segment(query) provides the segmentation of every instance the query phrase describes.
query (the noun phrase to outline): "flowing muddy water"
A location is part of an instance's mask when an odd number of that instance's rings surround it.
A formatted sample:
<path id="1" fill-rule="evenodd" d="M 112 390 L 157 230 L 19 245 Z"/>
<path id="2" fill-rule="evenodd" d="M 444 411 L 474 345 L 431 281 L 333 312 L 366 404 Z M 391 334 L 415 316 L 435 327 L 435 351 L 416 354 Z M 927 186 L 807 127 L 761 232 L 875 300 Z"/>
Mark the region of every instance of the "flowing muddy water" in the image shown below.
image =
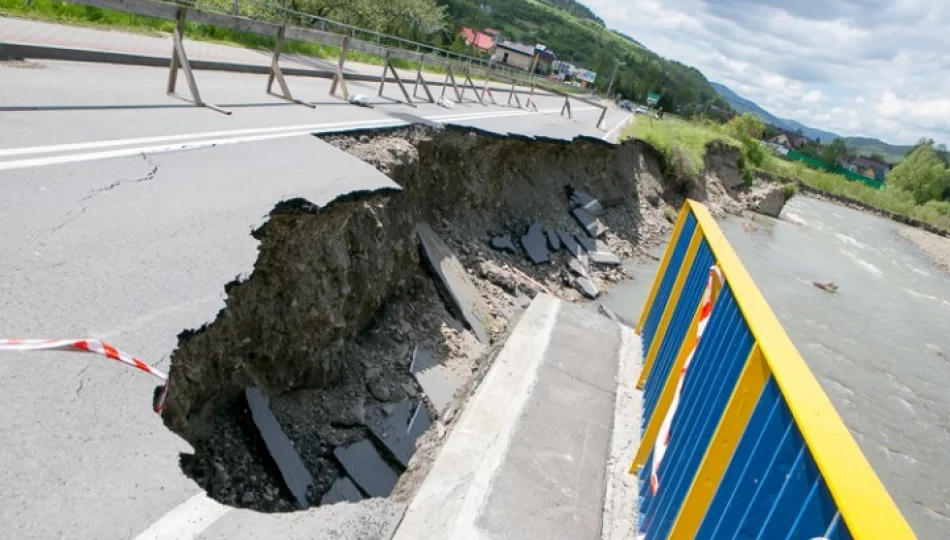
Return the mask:
<path id="1" fill-rule="evenodd" d="M 938 269 L 922 252 L 897 235 L 903 225 L 843 207 L 805 197 L 796 197 L 784 208 L 783 217 L 801 217 L 807 227 L 755 215 L 753 231 L 748 226 L 749 218 L 730 218 L 719 221 L 723 231 L 885 485 L 920 538 L 947 538 L 950 530 L 950 310 L 950 277 Z M 634 280 L 617 284 L 602 302 L 628 320 L 637 320 L 659 263 L 632 265 Z M 811 281 L 834 281 L 840 287 L 836 295 L 812 287 Z"/>

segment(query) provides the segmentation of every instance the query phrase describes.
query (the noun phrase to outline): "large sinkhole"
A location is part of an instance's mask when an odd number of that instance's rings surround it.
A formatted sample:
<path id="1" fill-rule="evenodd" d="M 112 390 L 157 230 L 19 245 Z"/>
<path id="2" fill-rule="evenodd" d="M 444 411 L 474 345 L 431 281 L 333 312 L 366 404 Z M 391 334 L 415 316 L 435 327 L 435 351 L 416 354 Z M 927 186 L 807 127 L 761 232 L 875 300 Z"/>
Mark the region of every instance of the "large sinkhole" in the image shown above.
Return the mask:
<path id="1" fill-rule="evenodd" d="M 583 239 L 589 233 L 577 211 L 577 189 L 599 201 L 598 230 L 587 242 L 622 259 L 635 255 L 642 241 L 669 227 L 662 216 L 676 200 L 666 201 L 659 154 L 636 140 L 616 146 L 592 139 L 565 141 L 506 137 L 467 129 L 416 127 L 325 135 L 322 140 L 369 163 L 393 179 L 402 189 L 348 194 L 321 208 L 301 200 L 282 201 L 254 234 L 261 244 L 252 275 L 226 285 L 227 305 L 210 325 L 182 334 L 171 364 L 169 392 L 163 418 L 167 426 L 192 444 L 195 453 L 181 456 L 181 468 L 216 500 L 229 505 L 271 512 L 376 496 L 408 496 L 424 474 L 440 442 L 518 315 L 536 294 L 543 292 L 578 302 L 590 291 L 578 285 L 581 271 L 597 291 L 625 277 L 622 267 L 582 260 L 559 241 L 546 246 L 544 261 L 525 251 L 530 234 Z"/>

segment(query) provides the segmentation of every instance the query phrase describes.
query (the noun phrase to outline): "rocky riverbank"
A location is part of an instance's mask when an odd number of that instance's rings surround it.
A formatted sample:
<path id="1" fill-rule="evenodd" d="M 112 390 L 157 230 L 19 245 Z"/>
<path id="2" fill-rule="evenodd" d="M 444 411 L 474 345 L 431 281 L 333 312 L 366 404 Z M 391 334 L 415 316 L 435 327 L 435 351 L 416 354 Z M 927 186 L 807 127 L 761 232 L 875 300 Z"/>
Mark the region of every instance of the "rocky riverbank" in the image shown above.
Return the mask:
<path id="1" fill-rule="evenodd" d="M 945 272 L 950 273 L 950 238 L 931 233 L 927 231 L 914 228 L 909 228 L 898 231 L 899 235 L 912 243 L 927 254 L 928 257 L 940 268 Z"/>

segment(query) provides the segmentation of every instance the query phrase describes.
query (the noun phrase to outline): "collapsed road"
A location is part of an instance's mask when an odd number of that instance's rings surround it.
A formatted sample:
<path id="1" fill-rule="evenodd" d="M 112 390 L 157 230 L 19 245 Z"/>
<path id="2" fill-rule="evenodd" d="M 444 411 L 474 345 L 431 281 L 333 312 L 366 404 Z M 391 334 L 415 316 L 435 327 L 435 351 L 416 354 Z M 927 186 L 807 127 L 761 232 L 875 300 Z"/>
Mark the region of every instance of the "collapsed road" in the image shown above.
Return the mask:
<path id="1" fill-rule="evenodd" d="M 260 242 L 260 255 L 250 276 L 227 284 L 227 306 L 212 324 L 182 334 L 171 364 L 169 393 L 163 418 L 167 426 L 193 444 L 196 453 L 182 457 L 182 469 L 220 502 L 265 511 L 285 511 L 299 507 L 272 465 L 273 459 L 249 434 L 244 393 L 247 386 L 259 387 L 272 398 L 269 404 L 309 471 L 309 504 L 355 497 L 351 482 L 364 497 L 409 496 L 427 464 L 412 462 L 417 438 L 434 426 L 420 444 L 429 456 L 519 312 L 537 294 L 544 291 L 571 301 L 594 297 L 611 283 L 625 278 L 620 259 L 633 257 L 646 238 L 654 238 L 670 225 L 663 217 L 686 196 L 680 183 L 663 181 L 660 155 L 638 140 L 616 145 L 583 138 L 571 142 L 527 140 L 470 129 L 415 127 L 324 135 L 326 141 L 376 167 L 402 188 L 351 194 L 320 208 L 300 199 L 279 204 L 254 235 Z M 415 367 L 421 350 L 445 374 L 421 379 Z M 736 204 L 714 173 L 703 187 Z"/>
<path id="2" fill-rule="evenodd" d="M 19 207 L 4 208 L 11 217 L 39 216 L 22 234 L 12 229 L 4 247 L 35 246 L 35 258 L 7 272 L 3 283 L 22 316 L 9 319 L 9 329 L 46 335 L 99 333 L 160 364 L 171 350 L 171 390 L 162 420 L 182 439 L 157 435 L 162 444 L 106 457 L 85 442 L 51 441 L 86 457 L 64 480 L 87 488 L 72 497 L 108 500 L 118 492 L 149 493 L 121 505 L 154 508 L 153 520 L 191 494 L 195 483 L 223 505 L 272 512 L 292 511 L 302 506 L 289 488 L 246 402 L 248 388 L 256 388 L 307 470 L 306 505 L 315 505 L 390 493 L 399 501 L 410 497 L 444 435 L 527 301 L 540 291 L 580 302 L 588 283 L 600 290 L 625 277 L 621 267 L 596 263 L 581 242 L 623 260 L 631 257 L 670 227 L 665 215 L 691 191 L 677 178 L 663 179 L 662 156 L 646 144 L 632 141 L 618 147 L 593 139 L 566 141 L 503 136 L 472 129 L 416 127 L 348 133 L 281 142 L 299 155 L 328 156 L 327 142 L 363 160 L 393 179 L 384 183 L 351 160 L 292 176 L 268 159 L 250 164 L 236 147 L 214 149 L 216 172 L 198 185 L 188 180 L 203 160 L 198 154 L 123 158 L 149 181 L 116 183 L 116 176 L 96 186 L 82 179 L 101 169 L 84 163 L 70 168 L 70 177 L 38 184 L 28 173 L 8 183 L 11 190 L 50 189 L 79 201 L 64 211 L 41 213 L 43 199 L 21 197 Z M 25 403 L 45 412 L 44 423 L 85 423 L 100 440 L 135 442 L 134 432 L 153 429 L 146 410 L 102 408 L 98 397 L 116 389 L 132 404 L 148 381 L 132 381 L 93 360 L 60 385 L 35 386 L 45 377 L 40 366 L 28 377 L 7 377 L 8 412 Z M 456 260 L 482 302 L 483 337 L 476 336 L 420 248 L 419 225 L 425 223 Z M 17 521 L 17 537 L 46 536 L 82 522 L 86 537 L 133 536 L 143 528 L 135 523 L 113 528 L 109 519 L 89 523 L 63 499 L 55 503 L 66 510 L 47 521 L 24 509 Z M 35 485 L 56 486 L 56 459 L 41 465 L 19 450 L 4 474 L 14 500 L 30 500 L 16 471 L 33 471 Z M 64 317 L 43 319 L 53 309 L 36 309 L 20 291 L 33 289 L 34 275 L 44 275 L 44 287 L 57 291 Z M 408 458 L 405 444 L 386 444 L 401 422 L 407 435 L 413 422 L 428 415 L 430 422 Z M 143 458 L 155 465 L 135 485 L 100 481 L 104 471 L 138 469 Z M 738 170 L 711 171 L 701 185 L 714 202 Z M 530 263 L 522 241 L 525 236 L 539 255 L 537 226 L 548 239 L 547 262 Z M 359 481 L 369 461 L 392 476 L 382 487 Z M 579 206 L 601 222 L 595 240 L 571 211 Z M 245 268 L 235 280 L 204 269 L 225 260 L 224 269 Z M 64 413 L 50 395 L 66 390 L 76 405 Z M 337 198 L 340 188 L 313 187 L 318 176 L 343 184 L 351 194 Z M 31 426 L 7 422 L 11 439 L 31 432 Z M 497 236 L 509 236 L 512 251 L 493 249 L 489 243 Z M 218 528 L 231 531 L 247 514 L 236 513 Z M 111 239 L 115 249 L 104 251 L 92 229 Z M 82 271 L 91 253 L 101 261 L 94 273 Z M 187 477 L 170 475 L 165 463 L 179 464 Z M 604 204 L 600 216 L 578 192 Z M 261 221 L 250 236 L 236 224 Z M 162 241 L 139 245 L 155 229 Z M 137 285 L 111 286 L 134 274 Z M 260 152 L 277 150 L 277 142 L 260 144 Z M 350 454 L 364 457 L 349 471 Z M 210 324 L 207 313 L 225 307 Z M 189 265 L 175 266 L 183 251 Z M 368 503 L 374 513 L 384 513 L 375 502 Z M 182 276 L 169 281 L 170 268 Z"/>

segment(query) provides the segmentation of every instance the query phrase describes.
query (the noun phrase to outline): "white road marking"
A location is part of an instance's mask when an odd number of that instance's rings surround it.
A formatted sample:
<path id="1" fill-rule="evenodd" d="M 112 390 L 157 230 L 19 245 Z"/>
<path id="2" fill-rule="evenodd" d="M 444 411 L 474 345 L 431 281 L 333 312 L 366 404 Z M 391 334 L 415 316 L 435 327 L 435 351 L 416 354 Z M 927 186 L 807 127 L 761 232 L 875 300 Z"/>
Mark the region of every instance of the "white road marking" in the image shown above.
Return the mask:
<path id="1" fill-rule="evenodd" d="M 633 115 L 629 115 L 620 121 L 609 131 L 602 137 L 604 141 L 609 141 L 614 133 L 614 132 L 626 125 L 633 117 Z"/>
<path id="2" fill-rule="evenodd" d="M 227 506 L 223 505 L 211 499 L 203 492 L 192 497 L 168 513 L 143 532 L 134 538 L 134 540 L 192 540 L 196 538 L 216 521 L 232 509 Z"/>
<path id="3" fill-rule="evenodd" d="M 157 153 L 196 149 L 219 145 L 232 144 L 365 127 L 392 127 L 408 124 L 401 120 L 373 119 L 368 120 L 233 130 L 123 139 L 8 149 L 0 149 L 0 157 L 18 156 L 109 148 L 177 141 L 186 141 L 172 144 L 129 148 L 125 149 L 6 161 L 0 161 L 0 170 L 8 170 L 122 157 L 147 153 Z M 530 115 L 537 113 L 520 110 L 484 113 L 471 113 L 448 115 L 433 115 L 420 118 L 441 123 L 457 121 Z M 554 112 L 558 109 L 538 110 L 542 114 Z M 576 110 L 594 109 L 590 107 Z"/>

